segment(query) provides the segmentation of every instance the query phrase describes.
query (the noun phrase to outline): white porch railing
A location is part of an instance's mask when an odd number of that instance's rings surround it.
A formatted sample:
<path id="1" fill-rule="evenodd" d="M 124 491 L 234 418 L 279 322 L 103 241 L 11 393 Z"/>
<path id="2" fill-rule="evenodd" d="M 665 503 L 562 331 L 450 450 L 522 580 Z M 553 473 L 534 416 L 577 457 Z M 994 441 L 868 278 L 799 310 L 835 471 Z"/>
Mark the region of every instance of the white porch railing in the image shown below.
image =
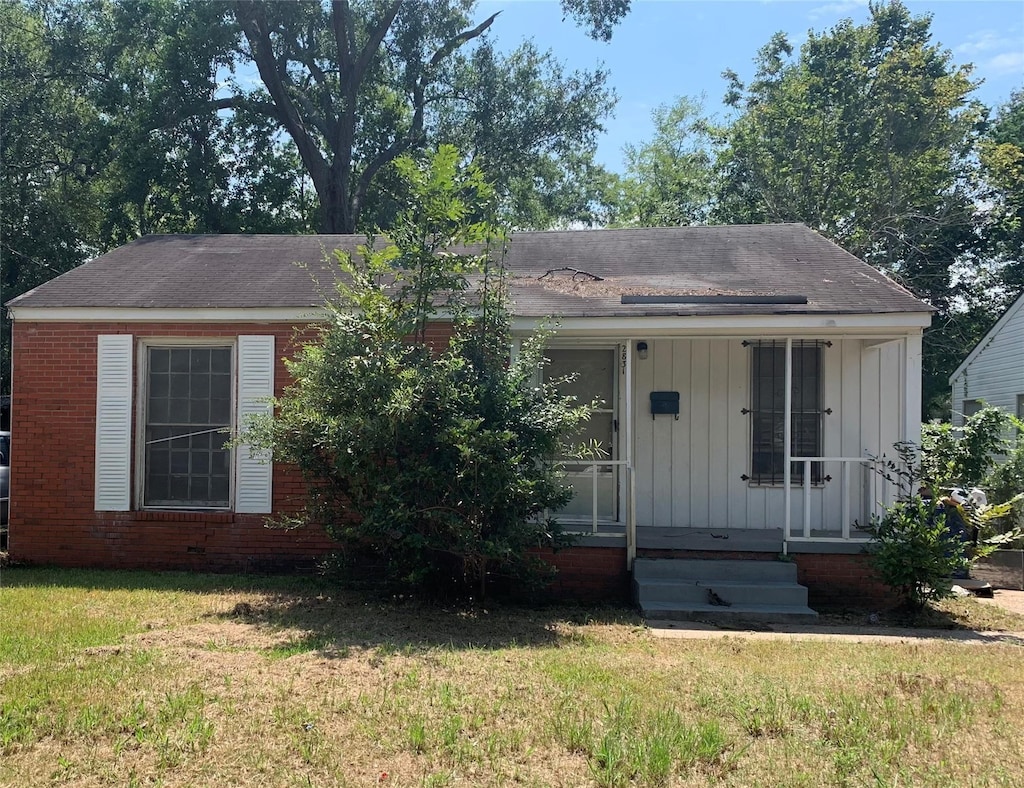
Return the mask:
<path id="1" fill-rule="evenodd" d="M 618 495 L 621 501 L 624 497 L 618 492 L 624 487 L 629 490 L 629 484 L 622 485 L 620 481 L 627 481 L 630 470 L 628 460 L 618 459 L 620 460 L 599 460 L 559 461 L 566 468 L 581 468 L 582 472 L 572 472 L 571 475 L 578 478 L 590 475 L 591 479 L 591 533 L 597 534 L 600 520 L 599 513 L 598 481 L 601 477 L 598 469 L 603 468 L 613 469 L 620 467 L 625 468 L 627 479 L 613 481 L 613 495 Z"/>
<path id="2" fill-rule="evenodd" d="M 783 551 L 787 553 L 787 543 L 792 541 L 838 542 L 867 541 L 864 537 L 851 534 L 852 493 L 851 470 L 855 465 L 867 470 L 867 497 L 866 506 L 858 506 L 858 514 L 869 518 L 879 510 L 879 485 L 883 487 L 881 494 L 883 498 L 886 494 L 884 477 L 877 471 L 880 459 L 869 457 L 791 457 L 792 462 L 801 463 L 803 467 L 801 491 L 802 495 L 802 530 L 795 536 L 792 531 L 792 485 L 786 484 L 785 489 Z M 840 464 L 841 506 L 840 536 L 812 535 L 811 502 L 812 489 L 816 486 L 811 475 L 812 463 L 831 464 Z M 862 479 L 858 479 L 857 486 L 863 496 L 864 487 Z M 787 473 L 787 483 L 791 474 Z"/>

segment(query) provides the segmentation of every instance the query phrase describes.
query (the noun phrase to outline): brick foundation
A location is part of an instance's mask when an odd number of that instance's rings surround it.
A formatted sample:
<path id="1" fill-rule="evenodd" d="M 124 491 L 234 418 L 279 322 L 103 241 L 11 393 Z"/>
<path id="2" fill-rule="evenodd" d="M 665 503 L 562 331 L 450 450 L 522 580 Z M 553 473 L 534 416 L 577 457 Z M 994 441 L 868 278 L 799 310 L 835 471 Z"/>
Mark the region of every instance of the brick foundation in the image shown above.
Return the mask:
<path id="1" fill-rule="evenodd" d="M 626 568 L 626 548 L 596 547 L 572 547 L 555 552 L 549 549 L 532 551 L 557 569 L 558 573 L 547 591 L 558 599 L 572 599 L 580 601 L 609 601 L 620 602 L 627 601 L 630 596 L 630 575 Z"/>
<path id="2" fill-rule="evenodd" d="M 798 582 L 809 589 L 809 605 L 813 608 L 827 608 L 860 607 L 888 609 L 899 603 L 897 595 L 887 586 L 883 584 L 870 564 L 870 556 L 863 554 L 794 554 L 792 558 L 798 567 Z"/>

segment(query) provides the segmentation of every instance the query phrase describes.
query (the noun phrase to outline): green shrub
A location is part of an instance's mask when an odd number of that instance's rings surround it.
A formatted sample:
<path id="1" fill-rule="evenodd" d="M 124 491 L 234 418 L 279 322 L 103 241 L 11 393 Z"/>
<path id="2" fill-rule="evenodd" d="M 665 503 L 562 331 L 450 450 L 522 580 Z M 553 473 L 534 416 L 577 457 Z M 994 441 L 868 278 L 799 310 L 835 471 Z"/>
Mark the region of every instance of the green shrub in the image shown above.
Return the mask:
<path id="1" fill-rule="evenodd" d="M 1024 529 L 1024 501 L 1018 497 L 1024 492 L 1024 436 L 1018 435 L 1016 444 L 1005 461 L 995 468 L 983 483 L 990 502 L 994 504 L 1001 504 L 1012 502 L 1009 513 L 1005 517 L 999 518 L 995 524 L 998 530 L 1003 533 Z M 1021 540 L 1017 540 L 1016 547 L 1024 546 Z M 1024 424 L 1017 422 L 1018 429 L 1024 429 Z"/>
<path id="2" fill-rule="evenodd" d="M 404 158 L 395 165 L 416 197 L 387 235 L 392 242 L 378 250 L 370 243 L 356 255 L 335 253 L 343 274 L 318 337 L 286 362 L 293 383 L 275 404 L 276 415 L 251 420 L 243 440 L 299 467 L 308 486 L 306 511 L 289 524 L 321 523 L 343 548 L 378 567 L 383 577 L 402 584 L 484 593 L 486 578 L 497 575 L 519 580 L 537 579 L 547 565 L 528 554 L 531 546 L 562 546 L 570 540 L 545 513 L 565 506 L 573 492 L 550 459 L 569 454 L 561 438 L 575 433 L 591 407 L 559 395 L 552 385 L 534 381 L 542 359 L 543 337 L 526 340 L 517 358 L 509 359 L 513 340 L 505 297 L 501 234 L 485 220 L 488 189 L 476 170 L 460 170 L 455 149 L 443 147 L 425 163 Z M 427 323 L 440 317 L 452 323 L 454 334 L 448 345 L 433 348 L 428 341 Z M 467 298 L 472 276 L 480 286 Z"/>
<path id="3" fill-rule="evenodd" d="M 935 489 L 953 486 L 972 487 L 980 485 L 997 463 L 996 457 L 1007 449 L 1006 434 L 1012 418 L 999 408 L 986 406 L 967 418 L 962 428 L 955 428 L 948 422 L 930 422 L 922 425 L 922 433 L 919 477 Z"/>
<path id="4" fill-rule="evenodd" d="M 947 423 L 931 423 L 923 426 L 921 447 L 905 442 L 895 444 L 897 459 L 884 459 L 879 472 L 897 488 L 898 500 L 880 517 L 874 517 L 865 530 L 873 536 L 873 564 L 884 582 L 896 591 L 910 607 L 923 607 L 928 601 L 950 596 L 953 576 L 965 572 L 972 562 L 1019 537 L 1007 517 L 1024 505 L 1024 497 L 1013 498 L 1024 489 L 1024 455 L 1018 447 L 1009 462 L 995 469 L 998 454 L 1007 448 L 1007 428 L 1018 421 L 998 408 L 986 407 L 967 418 L 961 430 Z M 996 482 L 990 489 L 989 506 L 956 505 L 945 497 L 953 487 L 970 488 L 980 484 L 985 477 Z"/>
<path id="5" fill-rule="evenodd" d="M 917 495 L 913 495 L 888 507 L 884 515 L 874 518 L 865 529 L 875 540 L 871 547 L 872 563 L 884 583 L 898 592 L 905 603 L 912 608 L 923 608 L 928 601 L 949 597 L 952 592 L 952 576 L 969 565 L 968 545 L 948 530 L 946 515 L 935 501 Z"/>

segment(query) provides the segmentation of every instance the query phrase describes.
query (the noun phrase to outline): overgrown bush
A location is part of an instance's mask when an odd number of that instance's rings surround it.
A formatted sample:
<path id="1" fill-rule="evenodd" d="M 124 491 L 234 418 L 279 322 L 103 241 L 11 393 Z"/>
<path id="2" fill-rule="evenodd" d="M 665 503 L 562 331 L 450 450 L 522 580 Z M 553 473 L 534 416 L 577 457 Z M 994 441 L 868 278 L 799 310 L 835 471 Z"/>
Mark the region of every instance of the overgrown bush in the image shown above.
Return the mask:
<path id="1" fill-rule="evenodd" d="M 560 396 L 552 385 L 535 382 L 543 344 L 541 336 L 524 342 L 518 357 L 510 360 L 512 341 L 501 262 L 502 237 L 483 217 L 490 192 L 477 171 L 460 169 L 455 149 L 443 148 L 427 161 L 400 160 L 397 172 L 409 182 L 415 198 L 388 235 L 390 242 L 377 250 L 370 242 L 356 255 L 335 253 L 343 274 L 319 335 L 285 363 L 294 382 L 275 404 L 276 416 L 254 419 L 243 439 L 253 446 L 272 450 L 276 460 L 297 464 L 308 485 L 308 508 L 288 524 L 321 523 L 344 549 L 374 563 L 389 580 L 413 586 L 453 586 L 483 594 L 487 578 L 496 574 L 523 580 L 537 579 L 546 565 L 528 554 L 530 546 L 563 546 L 569 540 L 546 512 L 566 505 L 573 493 L 550 458 L 567 455 L 562 436 L 573 434 L 590 414 L 590 405 Z M 432 348 L 426 337 L 429 321 L 451 321 L 454 334 L 449 344 Z"/>
<path id="2" fill-rule="evenodd" d="M 1004 471 L 1006 464 L 991 472 L 998 463 L 997 456 L 1007 448 L 1007 428 L 1017 420 L 997 408 L 986 407 L 966 419 L 963 429 L 953 428 L 950 424 L 932 423 L 923 426 L 921 447 L 908 443 L 895 444 L 897 459 L 885 459 L 879 471 L 896 487 L 898 500 L 864 529 L 875 538 L 871 548 L 874 565 L 883 581 L 899 593 L 909 606 L 921 607 L 930 600 L 949 597 L 953 583 L 951 578 L 966 571 L 972 561 L 1015 539 L 1013 528 L 1005 523 L 1008 514 L 1024 502 L 1018 495 L 1024 489 L 1013 469 L 1024 469 L 1024 460 Z M 981 483 L 986 476 L 1005 480 L 1002 488 L 990 489 L 989 505 L 958 504 L 949 497 L 952 488 L 970 488 Z"/>
<path id="3" fill-rule="evenodd" d="M 922 608 L 930 600 L 942 599 L 951 595 L 953 582 L 950 578 L 968 565 L 968 545 L 947 527 L 946 514 L 934 500 L 913 494 L 909 499 L 898 501 L 888 508 L 883 516 L 874 518 L 866 529 L 875 540 L 871 548 L 873 565 L 884 583 L 896 591 L 909 607 Z"/>
<path id="4" fill-rule="evenodd" d="M 920 477 L 928 483 L 937 487 L 949 487 L 954 486 L 971 487 L 979 485 L 997 464 L 996 456 L 1003 453 L 1007 447 L 1006 433 L 1010 425 L 1010 415 L 998 408 L 986 406 L 965 419 L 964 425 L 958 429 L 948 422 L 930 422 L 922 425 Z"/>
<path id="5" fill-rule="evenodd" d="M 873 515 L 865 529 L 874 539 L 869 548 L 873 565 L 883 582 L 898 593 L 907 606 L 920 609 L 930 600 L 942 599 L 951 595 L 953 583 L 950 578 L 966 569 L 969 564 L 969 548 L 963 533 L 947 516 L 956 518 L 958 513 L 947 514 L 946 506 L 930 493 L 931 484 L 920 476 L 924 464 L 919 448 L 912 443 L 901 442 L 894 445 L 897 459 L 884 458 L 879 471 L 897 489 L 897 502 L 887 507 L 882 516 Z"/>

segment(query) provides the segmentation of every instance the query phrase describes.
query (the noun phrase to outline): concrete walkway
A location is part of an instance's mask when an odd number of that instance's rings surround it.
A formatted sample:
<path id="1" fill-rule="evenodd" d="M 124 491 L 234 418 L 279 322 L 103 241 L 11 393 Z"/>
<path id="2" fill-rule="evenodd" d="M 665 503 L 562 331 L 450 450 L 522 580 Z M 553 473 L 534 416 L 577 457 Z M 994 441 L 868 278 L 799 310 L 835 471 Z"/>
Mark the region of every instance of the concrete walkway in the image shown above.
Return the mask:
<path id="1" fill-rule="evenodd" d="M 892 627 L 795 625 L 774 624 L 755 629 L 730 628 L 702 622 L 648 620 L 647 625 L 653 636 L 668 639 L 693 639 L 738 638 L 800 641 L 807 640 L 835 640 L 851 642 L 897 643 L 930 641 L 955 642 L 977 645 L 989 645 L 998 644 L 1024 646 L 1024 632 L 953 630 L 930 628 L 896 628 Z M 1017 614 L 1024 615 L 1024 591 L 1001 590 L 997 588 L 992 599 L 979 598 L 979 602 L 997 605 Z"/>

